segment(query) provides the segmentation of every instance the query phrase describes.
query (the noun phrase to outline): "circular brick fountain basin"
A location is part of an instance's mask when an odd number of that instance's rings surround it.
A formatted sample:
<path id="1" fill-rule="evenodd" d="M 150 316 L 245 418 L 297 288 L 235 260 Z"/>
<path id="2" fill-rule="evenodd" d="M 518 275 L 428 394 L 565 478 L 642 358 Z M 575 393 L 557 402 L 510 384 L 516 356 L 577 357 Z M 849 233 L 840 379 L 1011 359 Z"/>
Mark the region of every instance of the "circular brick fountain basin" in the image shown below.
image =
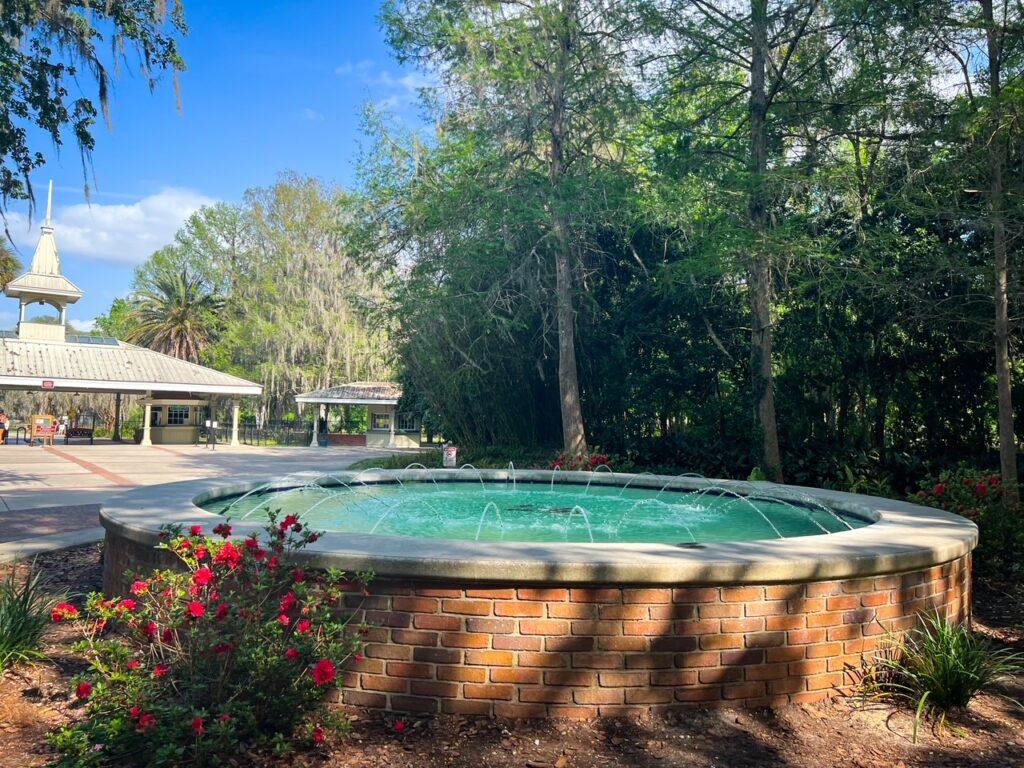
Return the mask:
<path id="1" fill-rule="evenodd" d="M 970 553 L 977 540 L 977 528 L 967 520 L 940 511 L 886 499 L 802 488 L 798 491 L 840 510 L 876 521 L 866 527 L 829 535 L 679 547 L 656 544 L 570 544 L 455 541 L 329 533 L 300 556 L 305 566 L 375 571 L 370 599 L 357 601 L 372 625 L 363 660 L 350 666 L 337 696 L 342 703 L 397 711 L 529 717 L 591 717 L 655 712 L 684 706 L 721 704 L 771 706 L 822 699 L 855 684 L 857 672 L 890 633 L 913 628 L 920 612 L 937 610 L 955 621 L 969 620 Z M 126 591 L 125 570 L 170 565 L 167 553 L 155 549 L 161 524 L 201 524 L 208 530 L 224 519 L 195 506 L 216 497 L 249 492 L 267 481 L 225 485 L 222 479 L 178 483 L 133 490 L 110 499 L 100 514 L 106 531 L 105 588 L 109 594 Z M 559 472 L 558 481 L 660 488 L 671 480 L 674 487 L 702 488 L 709 480 Z M 450 471 L 359 472 L 362 482 L 445 481 Z M 518 470 L 516 482 L 551 482 L 551 472 Z M 323 474 L 272 481 L 279 487 L 293 487 Z M 488 482 L 511 479 L 505 471 L 482 471 Z M 234 521 L 237 535 L 260 529 L 258 524 Z M 330 476 L 347 483 L 357 475 L 340 471 Z"/>

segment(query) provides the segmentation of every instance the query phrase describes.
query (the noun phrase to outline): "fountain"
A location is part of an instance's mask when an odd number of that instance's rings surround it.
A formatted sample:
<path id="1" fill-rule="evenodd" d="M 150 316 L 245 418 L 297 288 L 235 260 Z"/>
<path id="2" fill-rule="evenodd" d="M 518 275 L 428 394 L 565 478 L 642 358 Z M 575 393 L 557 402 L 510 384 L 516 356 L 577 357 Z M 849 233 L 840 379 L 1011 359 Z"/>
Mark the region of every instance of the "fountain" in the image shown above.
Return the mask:
<path id="1" fill-rule="evenodd" d="M 160 524 L 201 525 L 208 531 L 229 516 L 240 537 L 258 528 L 257 518 L 268 508 L 302 512 L 305 523 L 328 532 L 299 558 L 305 567 L 375 572 L 366 661 L 353 667 L 340 696 L 347 704 L 403 711 L 521 717 L 554 716 L 588 717 L 720 704 L 774 705 L 825 698 L 851 685 L 849 674 L 887 635 L 913 627 L 920 611 L 937 610 L 956 621 L 968 618 L 970 552 L 976 542 L 977 528 L 961 517 L 904 502 L 837 492 L 706 479 L 600 472 L 522 470 L 509 466 L 507 470 L 464 469 L 311 473 L 278 480 L 228 484 L 221 480 L 201 480 L 131 490 L 106 502 L 100 516 L 106 529 L 105 588 L 111 595 L 127 588 L 125 571 L 167 564 L 166 553 L 156 549 Z"/>

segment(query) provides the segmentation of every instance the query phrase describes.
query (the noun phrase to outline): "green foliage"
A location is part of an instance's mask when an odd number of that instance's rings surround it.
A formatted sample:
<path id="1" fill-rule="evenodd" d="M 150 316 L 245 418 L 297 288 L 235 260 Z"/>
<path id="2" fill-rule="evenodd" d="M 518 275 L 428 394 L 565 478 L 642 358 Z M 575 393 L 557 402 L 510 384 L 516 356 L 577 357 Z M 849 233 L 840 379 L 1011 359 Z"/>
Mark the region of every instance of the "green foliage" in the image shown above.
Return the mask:
<path id="1" fill-rule="evenodd" d="M 55 601 L 46 591 L 46 582 L 44 576 L 33 564 L 24 580 L 18 578 L 15 568 L 11 568 L 5 580 L 0 585 L 0 674 L 13 662 L 33 660 L 45 656 L 40 649 L 42 636 L 48 624 L 50 608 Z"/>
<path id="2" fill-rule="evenodd" d="M 1024 513 L 1019 502 L 1014 501 L 998 475 L 962 466 L 924 479 L 920 488 L 909 500 L 959 514 L 975 522 L 979 529 L 979 542 L 973 553 L 973 566 L 977 574 L 995 580 L 1024 581 Z"/>
<path id="3" fill-rule="evenodd" d="M 995 646 L 963 624 L 955 624 L 936 613 L 923 616 L 920 626 L 891 641 L 883 652 L 876 656 L 872 667 L 862 683 L 862 691 L 871 696 L 889 697 L 905 701 L 916 707 L 915 726 L 915 740 L 921 716 L 933 711 L 940 712 L 943 721 L 950 710 L 966 708 L 979 693 L 991 692 L 998 683 L 1024 669 L 1024 654 Z"/>
<path id="4" fill-rule="evenodd" d="M 158 73 L 170 70 L 175 76 L 186 67 L 178 49 L 178 38 L 187 33 L 182 1 L 135 0 L 99 3 L 88 0 L 6 0 L 0 6 L 0 101 L 5 106 L 0 115 L 0 199 L 5 207 L 9 199 L 31 199 L 30 173 L 46 163 L 43 155 L 31 147 L 30 138 L 46 135 L 56 149 L 63 145 L 69 132 L 82 154 L 84 167 L 94 146 L 93 129 L 100 110 L 107 119 L 111 74 L 129 59 L 153 89 Z M 81 94 L 81 85 L 87 81 L 95 83 L 97 96 Z"/>
<path id="5" fill-rule="evenodd" d="M 140 766 L 219 765 L 243 748 L 264 744 L 281 753 L 301 743 L 314 745 L 344 731 L 345 722 L 326 712 L 323 697 L 349 657 L 358 657 L 365 626 L 350 626 L 356 606 L 343 598 L 365 591 L 370 574 L 349 577 L 335 570 L 308 573 L 290 562 L 290 556 L 318 538 L 291 515 L 281 520 L 273 513 L 264 535 L 232 540 L 229 524 L 217 525 L 211 538 L 196 524 L 186 535 L 170 530 L 162 547 L 178 557 L 184 570 L 158 570 L 133 582 L 130 597 L 108 599 L 97 593 L 89 598 L 86 617 L 66 603 L 54 611 L 54 619 L 77 621 L 85 638 L 75 647 L 89 659 L 90 669 L 78 679 L 75 694 L 84 707 L 84 717 L 50 736 L 62 766 Z"/>
<path id="6" fill-rule="evenodd" d="M 203 350 L 211 344 L 216 334 L 218 322 L 218 312 L 224 303 L 221 297 L 211 293 L 205 288 L 202 279 L 183 269 L 179 271 L 161 271 L 154 274 L 152 284 L 142 287 L 131 296 L 131 308 L 126 319 L 130 329 L 123 339 L 190 362 L 198 363 Z"/>

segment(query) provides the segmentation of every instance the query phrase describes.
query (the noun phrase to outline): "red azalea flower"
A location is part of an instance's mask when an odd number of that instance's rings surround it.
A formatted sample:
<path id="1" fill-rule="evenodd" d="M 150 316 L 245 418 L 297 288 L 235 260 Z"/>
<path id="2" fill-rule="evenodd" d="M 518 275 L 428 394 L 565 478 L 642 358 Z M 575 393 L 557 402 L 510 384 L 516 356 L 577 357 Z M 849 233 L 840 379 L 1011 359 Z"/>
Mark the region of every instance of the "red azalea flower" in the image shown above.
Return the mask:
<path id="1" fill-rule="evenodd" d="M 213 533 L 221 536 L 226 539 L 230 536 L 232 531 L 231 526 L 225 523 L 221 523 L 213 528 Z"/>
<path id="2" fill-rule="evenodd" d="M 989 476 L 988 483 L 991 486 L 999 485 L 1000 481 L 1000 476 L 996 475 Z"/>
<path id="3" fill-rule="evenodd" d="M 941 496 L 945 492 L 947 488 L 944 483 L 937 483 L 933 488 L 933 494 L 936 496 Z"/>
<path id="4" fill-rule="evenodd" d="M 229 642 L 225 642 L 216 645 L 213 650 L 217 654 L 230 653 L 235 647 L 234 643 Z"/>
<path id="5" fill-rule="evenodd" d="M 305 581 L 306 576 L 304 571 L 300 568 L 295 568 L 292 572 L 293 581 L 296 583 L 301 583 Z"/>
<path id="6" fill-rule="evenodd" d="M 161 641 L 168 644 L 172 642 L 174 638 L 174 633 L 172 629 L 168 628 L 161 633 Z"/>
<path id="7" fill-rule="evenodd" d="M 192 544 L 189 540 L 185 539 L 178 543 L 178 548 L 182 550 L 188 550 L 192 548 Z"/>
<path id="8" fill-rule="evenodd" d="M 267 561 L 266 566 L 269 570 L 273 570 L 277 568 L 279 564 L 279 558 L 276 554 Z"/>
<path id="9" fill-rule="evenodd" d="M 298 621 L 295 627 L 295 633 L 303 634 L 309 631 L 311 627 L 311 622 L 307 619 L 303 618 Z"/>
<path id="10" fill-rule="evenodd" d="M 325 658 L 319 661 L 312 669 L 312 677 L 316 685 L 325 685 L 334 681 L 336 677 L 336 666 L 329 660 Z"/>
<path id="11" fill-rule="evenodd" d="M 137 607 L 137 603 L 133 599 L 127 598 L 120 601 L 115 610 L 120 613 L 134 611 Z"/>
<path id="12" fill-rule="evenodd" d="M 170 667 L 167 663 L 162 663 L 156 665 L 153 670 L 153 675 L 155 678 L 159 678 L 165 675 L 169 671 Z"/>
<path id="13" fill-rule="evenodd" d="M 205 607 L 201 602 L 193 601 L 188 604 L 186 608 L 186 614 L 192 618 L 199 618 L 203 616 L 205 612 Z"/>
<path id="14" fill-rule="evenodd" d="M 399 733 L 403 732 L 407 727 L 406 721 L 402 720 L 396 720 L 393 726 L 394 730 Z"/>
<path id="15" fill-rule="evenodd" d="M 205 545 L 198 545 L 195 549 L 194 553 L 197 560 L 202 560 L 206 558 L 208 554 L 208 551 Z"/>
<path id="16" fill-rule="evenodd" d="M 147 580 L 137 580 L 131 585 L 130 592 L 135 595 L 145 595 L 148 591 L 150 582 Z"/>
<path id="17" fill-rule="evenodd" d="M 320 533 L 315 532 L 308 534 L 308 539 L 307 539 L 309 543 L 315 543 L 320 537 Z"/>
<path id="18" fill-rule="evenodd" d="M 281 599 L 279 606 L 280 613 L 286 613 L 292 608 L 296 600 L 294 593 L 288 591 Z"/>
<path id="19" fill-rule="evenodd" d="M 250 537 L 246 538 L 243 543 L 246 548 L 252 550 L 257 549 L 259 545 L 257 537 L 254 535 L 250 535 Z"/>
<path id="20" fill-rule="evenodd" d="M 85 700 L 88 699 L 92 691 L 92 685 L 87 681 L 81 681 L 78 685 L 76 691 L 76 697 L 81 700 Z"/>
<path id="21" fill-rule="evenodd" d="M 294 660 L 298 658 L 299 652 L 294 648 L 288 648 L 285 653 L 285 657 L 289 660 Z"/>
<path id="22" fill-rule="evenodd" d="M 302 531 L 303 527 L 301 524 L 297 523 L 292 526 L 291 530 L 296 533 L 300 533 Z"/>
<path id="23" fill-rule="evenodd" d="M 319 744 L 323 742 L 325 737 L 323 729 L 318 726 L 313 729 L 312 738 L 313 742 Z"/>
<path id="24" fill-rule="evenodd" d="M 222 724 L 225 723 L 229 722 L 232 718 L 233 717 L 229 714 L 222 714 L 219 719 L 219 720 Z"/>
<path id="25" fill-rule="evenodd" d="M 285 518 L 280 524 L 280 530 L 285 531 L 294 525 L 298 522 L 298 518 L 292 514 L 288 514 Z"/>
<path id="26" fill-rule="evenodd" d="M 979 498 L 983 498 L 987 496 L 988 490 L 988 484 L 983 480 L 979 481 L 975 487 L 975 492 Z"/>
<path id="27" fill-rule="evenodd" d="M 190 531 L 191 535 L 198 536 L 202 534 L 202 526 L 197 524 L 191 526 Z"/>
<path id="28" fill-rule="evenodd" d="M 280 614 L 277 620 L 280 625 L 287 627 L 291 622 L 291 618 L 284 614 Z"/>
<path id="29" fill-rule="evenodd" d="M 233 569 L 237 567 L 242 558 L 242 554 L 230 541 L 226 541 L 214 559 L 214 563 L 227 565 L 229 569 Z"/>
<path id="30" fill-rule="evenodd" d="M 221 621 L 227 617 L 229 613 L 229 606 L 225 603 L 220 603 L 216 611 L 215 617 L 217 621 Z"/>
<path id="31" fill-rule="evenodd" d="M 257 549 L 253 551 L 253 557 L 255 561 L 260 562 L 264 560 L 266 553 L 265 549 Z"/>
<path id="32" fill-rule="evenodd" d="M 138 669 L 142 667 L 142 663 L 137 660 L 131 660 L 127 663 L 128 669 Z"/>
<path id="33" fill-rule="evenodd" d="M 137 727 L 137 731 L 143 731 L 156 727 L 156 720 L 154 715 L 150 713 L 146 713 L 139 716 Z"/>
<path id="34" fill-rule="evenodd" d="M 356 653 L 354 657 L 355 662 L 358 663 L 362 662 L 364 658 L 362 654 Z"/>
<path id="35" fill-rule="evenodd" d="M 192 576 L 192 580 L 195 585 L 202 586 L 209 584 L 213 577 L 213 572 L 207 567 L 202 567 L 195 571 Z"/>
<path id="36" fill-rule="evenodd" d="M 203 717 L 194 717 L 192 721 L 192 731 L 197 734 L 204 734 Z"/>
<path id="37" fill-rule="evenodd" d="M 154 621 L 150 620 L 145 624 L 140 627 L 140 631 L 147 637 L 151 638 L 155 636 L 157 632 L 157 626 Z"/>
<path id="38" fill-rule="evenodd" d="M 72 620 L 78 617 L 79 613 L 78 609 L 74 606 L 66 602 L 62 602 L 55 606 L 51 612 L 51 620 L 55 622 L 60 622 L 66 620 Z"/>
<path id="39" fill-rule="evenodd" d="M 132 718 L 138 718 L 142 712 L 138 706 L 134 706 L 130 708 L 129 713 Z"/>

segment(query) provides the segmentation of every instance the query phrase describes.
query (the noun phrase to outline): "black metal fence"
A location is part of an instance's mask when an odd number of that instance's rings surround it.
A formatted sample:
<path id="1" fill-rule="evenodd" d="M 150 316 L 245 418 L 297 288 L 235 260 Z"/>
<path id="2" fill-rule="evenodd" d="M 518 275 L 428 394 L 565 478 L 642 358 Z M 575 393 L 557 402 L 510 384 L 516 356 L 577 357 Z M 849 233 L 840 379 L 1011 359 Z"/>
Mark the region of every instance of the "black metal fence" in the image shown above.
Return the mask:
<path id="1" fill-rule="evenodd" d="M 239 424 L 238 437 L 240 443 L 253 446 L 281 445 L 290 446 L 309 446 L 312 440 L 313 423 L 291 422 L 269 423 L 261 427 L 254 422 L 244 422 Z M 231 439 L 231 425 L 218 424 L 215 433 L 217 443 L 228 443 Z M 208 442 L 209 428 L 203 427 L 199 433 L 199 443 Z"/>

